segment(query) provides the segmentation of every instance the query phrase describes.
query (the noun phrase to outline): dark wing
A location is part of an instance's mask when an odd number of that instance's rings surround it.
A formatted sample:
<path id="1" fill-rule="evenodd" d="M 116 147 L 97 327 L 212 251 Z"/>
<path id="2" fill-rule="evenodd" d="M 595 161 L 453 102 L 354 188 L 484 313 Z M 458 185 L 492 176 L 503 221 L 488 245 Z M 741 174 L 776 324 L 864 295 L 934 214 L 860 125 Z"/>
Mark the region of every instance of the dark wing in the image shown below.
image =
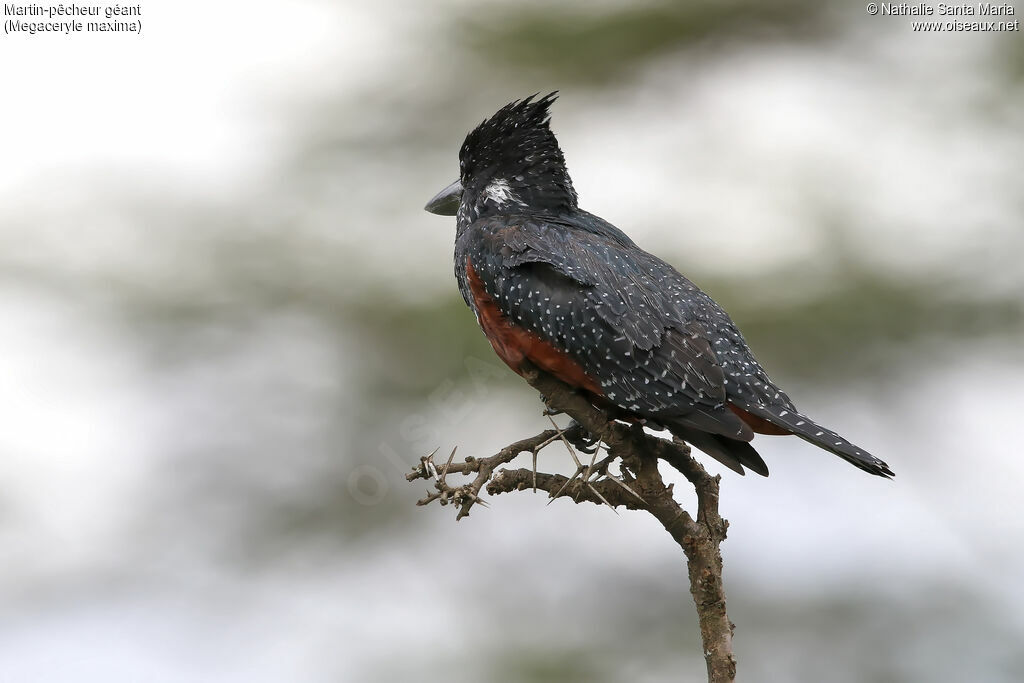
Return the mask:
<path id="1" fill-rule="evenodd" d="M 570 354 L 602 389 L 606 399 L 618 407 L 665 424 L 676 424 L 700 431 L 749 442 L 754 436 L 750 428 L 726 407 L 726 376 L 708 338 L 702 314 L 691 305 L 696 287 L 664 262 L 609 235 L 583 231 L 551 219 L 517 216 L 477 220 L 460 235 L 456 247 L 456 264 L 462 283 L 467 258 L 489 294 L 508 319 Z"/>

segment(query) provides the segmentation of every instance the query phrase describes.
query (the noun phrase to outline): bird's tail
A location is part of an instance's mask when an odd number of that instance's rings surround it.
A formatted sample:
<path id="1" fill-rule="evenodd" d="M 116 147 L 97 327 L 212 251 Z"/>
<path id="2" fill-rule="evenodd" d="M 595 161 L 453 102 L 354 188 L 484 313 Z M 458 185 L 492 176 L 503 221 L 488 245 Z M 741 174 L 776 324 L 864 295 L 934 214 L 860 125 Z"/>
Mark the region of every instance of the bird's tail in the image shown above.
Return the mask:
<path id="1" fill-rule="evenodd" d="M 766 464 L 754 448 L 747 442 L 729 438 L 718 434 L 713 434 L 699 430 L 678 422 L 666 421 L 665 425 L 672 434 L 685 441 L 741 475 L 745 474 L 744 466 L 763 476 L 768 476 L 769 472 Z"/>
<path id="2" fill-rule="evenodd" d="M 895 476 L 886 463 L 860 448 L 833 431 L 819 425 L 809 418 L 797 412 L 782 407 L 769 405 L 752 405 L 733 412 L 745 413 L 764 420 L 819 447 L 831 452 L 857 467 L 874 475 L 890 478 Z"/>

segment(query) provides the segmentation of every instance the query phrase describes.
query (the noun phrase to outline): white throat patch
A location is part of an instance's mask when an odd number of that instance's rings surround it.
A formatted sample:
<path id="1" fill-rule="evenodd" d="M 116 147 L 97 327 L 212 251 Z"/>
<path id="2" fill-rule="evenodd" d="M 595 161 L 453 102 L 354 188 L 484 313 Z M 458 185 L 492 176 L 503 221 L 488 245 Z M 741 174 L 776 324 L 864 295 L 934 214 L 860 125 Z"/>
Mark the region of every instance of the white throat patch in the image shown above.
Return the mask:
<path id="1" fill-rule="evenodd" d="M 508 181 L 501 178 L 493 180 L 485 189 L 484 192 L 485 197 L 500 206 L 513 202 L 520 204 L 524 204 L 511 190 Z"/>

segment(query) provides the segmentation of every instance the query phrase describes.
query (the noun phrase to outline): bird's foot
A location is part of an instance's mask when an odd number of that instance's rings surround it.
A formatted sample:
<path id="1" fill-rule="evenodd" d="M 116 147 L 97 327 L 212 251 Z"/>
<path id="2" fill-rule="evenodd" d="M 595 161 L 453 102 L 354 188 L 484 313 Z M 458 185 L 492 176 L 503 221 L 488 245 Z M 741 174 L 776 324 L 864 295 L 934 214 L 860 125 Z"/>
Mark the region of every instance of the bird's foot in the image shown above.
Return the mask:
<path id="1" fill-rule="evenodd" d="M 551 407 L 549 400 L 542 392 L 539 395 L 541 402 L 544 406 L 544 409 L 541 414 L 547 417 L 560 415 L 564 413 L 564 411 Z"/>
<path id="2" fill-rule="evenodd" d="M 566 437 L 576 449 L 585 454 L 594 454 L 599 450 L 601 443 L 601 438 L 593 433 L 586 430 L 580 423 L 573 419 L 565 431 Z"/>

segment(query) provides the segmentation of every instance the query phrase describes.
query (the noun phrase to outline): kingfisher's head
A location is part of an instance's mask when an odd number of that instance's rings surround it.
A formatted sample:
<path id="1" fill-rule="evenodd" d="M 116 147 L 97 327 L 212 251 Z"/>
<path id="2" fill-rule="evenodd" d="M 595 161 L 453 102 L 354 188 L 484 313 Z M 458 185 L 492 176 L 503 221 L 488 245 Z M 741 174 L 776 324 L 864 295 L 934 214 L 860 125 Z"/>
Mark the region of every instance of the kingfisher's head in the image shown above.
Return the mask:
<path id="1" fill-rule="evenodd" d="M 435 196 L 425 207 L 427 211 L 442 215 L 458 215 L 460 223 L 469 223 L 482 216 L 526 212 L 560 213 L 577 208 L 577 198 L 557 141 L 549 126 L 550 116 L 549 107 L 558 95 L 554 92 L 535 101 L 536 95 L 506 105 L 468 134 L 460 151 L 460 178 Z"/>

